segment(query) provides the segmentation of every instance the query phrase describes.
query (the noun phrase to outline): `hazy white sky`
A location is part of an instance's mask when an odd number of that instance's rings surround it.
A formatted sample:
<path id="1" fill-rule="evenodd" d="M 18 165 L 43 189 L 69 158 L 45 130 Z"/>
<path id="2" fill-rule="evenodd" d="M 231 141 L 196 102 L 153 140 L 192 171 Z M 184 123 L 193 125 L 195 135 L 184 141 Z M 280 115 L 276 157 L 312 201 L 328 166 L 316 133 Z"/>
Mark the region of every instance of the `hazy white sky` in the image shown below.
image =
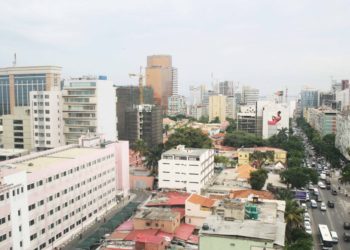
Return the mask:
<path id="1" fill-rule="evenodd" d="M 211 82 L 211 72 L 219 80 L 231 80 L 257 87 L 265 94 L 287 87 L 292 95 L 305 85 L 328 89 L 332 75 L 336 79 L 350 78 L 350 0 L 340 0 L 212 0 L 143 0 L 137 1 L 127 0 L 0 0 L 0 67 L 10 66 L 16 51 L 19 66 L 34 65 L 62 65 L 64 76 L 78 76 L 84 74 L 104 74 L 117 83 L 124 84 L 132 83 L 128 77 L 128 73 L 137 72 L 140 66 L 145 66 L 147 54 L 169 54 L 173 56 L 173 65 L 178 68 L 180 93 L 187 94 L 189 85 Z"/>

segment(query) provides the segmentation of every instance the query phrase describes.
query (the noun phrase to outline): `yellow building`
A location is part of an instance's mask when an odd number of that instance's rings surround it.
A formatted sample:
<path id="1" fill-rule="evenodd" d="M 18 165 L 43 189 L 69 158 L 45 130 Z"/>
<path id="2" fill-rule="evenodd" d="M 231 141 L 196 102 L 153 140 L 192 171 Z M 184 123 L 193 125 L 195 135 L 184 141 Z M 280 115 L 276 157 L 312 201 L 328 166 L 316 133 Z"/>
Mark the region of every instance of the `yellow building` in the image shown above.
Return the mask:
<path id="1" fill-rule="evenodd" d="M 222 95 L 215 95 L 213 96 L 209 96 L 209 121 L 211 121 L 215 119 L 217 117 L 219 117 L 221 123 L 222 122 L 226 120 L 226 96 Z"/>
<path id="2" fill-rule="evenodd" d="M 270 163 L 275 163 L 280 162 L 284 164 L 286 164 L 287 158 L 287 151 L 281 149 L 269 147 L 258 147 L 254 148 L 241 148 L 237 150 L 238 154 L 238 165 L 250 165 L 251 163 L 249 159 L 251 154 L 255 151 L 265 152 L 272 151 L 274 156 L 273 159 L 274 160 Z"/>

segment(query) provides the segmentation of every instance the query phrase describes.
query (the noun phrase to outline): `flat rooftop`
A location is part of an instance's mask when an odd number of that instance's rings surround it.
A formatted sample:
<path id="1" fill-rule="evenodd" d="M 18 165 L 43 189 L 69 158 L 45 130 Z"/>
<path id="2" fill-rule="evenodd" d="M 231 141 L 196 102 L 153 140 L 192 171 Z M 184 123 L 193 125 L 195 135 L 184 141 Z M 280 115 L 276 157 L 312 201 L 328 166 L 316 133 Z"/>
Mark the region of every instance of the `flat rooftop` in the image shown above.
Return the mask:
<path id="1" fill-rule="evenodd" d="M 209 225 L 209 229 L 207 230 L 200 229 L 200 234 L 226 236 L 239 237 L 271 241 L 280 246 L 284 246 L 285 230 L 286 225 L 284 222 L 268 223 L 260 221 L 251 220 L 247 220 L 241 221 L 242 220 L 228 221 L 224 220 L 218 216 L 208 216 L 205 222 Z"/>
<path id="2" fill-rule="evenodd" d="M 167 151 L 162 154 L 162 156 L 166 155 L 179 156 L 200 156 L 208 151 L 210 149 L 206 149 L 190 148 L 179 148 L 179 146 L 176 148 L 174 148 Z"/>
<path id="3" fill-rule="evenodd" d="M 175 212 L 169 209 L 163 208 L 148 208 L 136 214 L 134 218 L 137 219 L 156 220 L 171 220 L 176 218 L 177 216 L 177 212 Z"/>
<path id="4" fill-rule="evenodd" d="M 2 164 L 4 166 L 9 165 L 16 168 L 16 169 L 28 171 L 36 171 L 54 164 L 64 164 L 64 162 L 73 160 L 79 158 L 83 156 L 87 156 L 96 151 L 100 148 L 86 148 L 70 147 L 72 148 L 63 149 L 55 152 L 55 149 L 37 153 L 35 153 L 8 161 L 4 161 L 3 164 L 0 163 L 0 167 Z"/>
<path id="5" fill-rule="evenodd" d="M 26 149 L 0 149 L 0 156 L 8 157 L 13 156 L 25 154 L 26 154 L 30 152 Z"/>

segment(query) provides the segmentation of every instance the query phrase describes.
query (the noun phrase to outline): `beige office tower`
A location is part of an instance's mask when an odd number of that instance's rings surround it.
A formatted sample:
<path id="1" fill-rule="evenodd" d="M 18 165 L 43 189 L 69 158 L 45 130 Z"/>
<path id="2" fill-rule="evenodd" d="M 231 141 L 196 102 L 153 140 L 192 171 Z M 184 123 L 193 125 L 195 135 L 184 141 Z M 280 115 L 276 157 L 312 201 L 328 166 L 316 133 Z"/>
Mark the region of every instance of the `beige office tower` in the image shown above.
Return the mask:
<path id="1" fill-rule="evenodd" d="M 212 95 L 214 96 L 209 96 L 209 121 L 211 121 L 215 119 L 217 116 L 220 120 L 220 122 L 222 122 L 226 120 L 226 96 L 222 95 Z"/>
<path id="2" fill-rule="evenodd" d="M 29 106 L 29 93 L 32 91 L 49 91 L 53 87 L 60 87 L 61 72 L 62 68 L 55 66 L 35 66 L 19 67 L 15 66 L 17 67 L 0 68 L 0 116 L 8 114 L 13 114 L 15 107 L 22 107 Z"/>
<path id="3" fill-rule="evenodd" d="M 172 57 L 168 55 L 153 55 L 147 57 L 146 78 L 146 85 L 153 88 L 154 94 L 154 99 L 155 103 L 161 105 L 164 113 L 167 112 L 168 106 L 168 98 L 174 94 L 176 95 L 178 91 L 177 76 L 177 69 L 172 67 Z"/>

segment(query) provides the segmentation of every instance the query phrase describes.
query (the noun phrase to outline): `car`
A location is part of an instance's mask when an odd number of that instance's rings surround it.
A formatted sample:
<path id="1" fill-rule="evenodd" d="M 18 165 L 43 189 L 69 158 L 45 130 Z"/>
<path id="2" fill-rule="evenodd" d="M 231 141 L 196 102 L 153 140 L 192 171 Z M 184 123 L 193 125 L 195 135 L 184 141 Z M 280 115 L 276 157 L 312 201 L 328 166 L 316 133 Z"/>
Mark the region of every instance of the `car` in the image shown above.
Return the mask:
<path id="1" fill-rule="evenodd" d="M 317 202 L 315 200 L 311 200 L 310 202 L 311 204 L 311 208 L 317 208 Z"/>
<path id="2" fill-rule="evenodd" d="M 349 230 L 350 230 L 350 222 L 344 222 L 343 227 L 344 229 Z"/>
<path id="3" fill-rule="evenodd" d="M 329 208 L 334 208 L 335 204 L 334 201 L 328 201 L 327 204 Z"/>
<path id="4" fill-rule="evenodd" d="M 337 195 L 337 192 L 334 188 L 332 191 L 332 195 Z"/>
<path id="5" fill-rule="evenodd" d="M 337 244 L 338 242 L 338 237 L 337 232 L 333 231 L 330 231 L 331 236 L 334 243 Z"/>
<path id="6" fill-rule="evenodd" d="M 322 198 L 319 196 L 317 196 L 317 202 L 322 202 Z"/>
<path id="7" fill-rule="evenodd" d="M 309 188 L 308 186 L 309 190 L 313 190 L 312 191 L 314 190 L 314 186 L 311 184 L 309 184 Z"/>
<path id="8" fill-rule="evenodd" d="M 327 208 L 324 202 L 322 202 L 320 208 L 321 211 L 326 211 L 327 209 Z"/>
<path id="9" fill-rule="evenodd" d="M 304 214 L 304 218 L 310 218 L 310 217 L 309 213 L 305 212 Z"/>
<path id="10" fill-rule="evenodd" d="M 304 222 L 308 222 L 311 223 L 311 218 L 309 217 L 304 217 Z"/>
<path id="11" fill-rule="evenodd" d="M 350 242 L 350 233 L 348 232 L 344 232 L 343 237 L 344 241 L 348 242 L 349 240 Z"/>
<path id="12" fill-rule="evenodd" d="M 307 207 L 306 203 L 302 203 L 301 205 L 301 209 L 302 208 L 305 210 L 303 211 L 307 211 Z"/>
<path id="13" fill-rule="evenodd" d="M 312 230 L 310 222 L 306 221 L 305 220 L 304 225 L 305 231 L 310 234 L 312 234 Z"/>
<path id="14" fill-rule="evenodd" d="M 314 188 L 314 195 L 318 195 L 319 193 L 318 189 L 316 188 Z"/>
<path id="15" fill-rule="evenodd" d="M 325 183 L 327 184 L 325 185 L 330 185 L 331 183 L 329 179 L 326 179 Z"/>
<path id="16" fill-rule="evenodd" d="M 331 185 L 329 184 L 327 184 L 326 187 L 327 190 L 331 190 Z"/>

